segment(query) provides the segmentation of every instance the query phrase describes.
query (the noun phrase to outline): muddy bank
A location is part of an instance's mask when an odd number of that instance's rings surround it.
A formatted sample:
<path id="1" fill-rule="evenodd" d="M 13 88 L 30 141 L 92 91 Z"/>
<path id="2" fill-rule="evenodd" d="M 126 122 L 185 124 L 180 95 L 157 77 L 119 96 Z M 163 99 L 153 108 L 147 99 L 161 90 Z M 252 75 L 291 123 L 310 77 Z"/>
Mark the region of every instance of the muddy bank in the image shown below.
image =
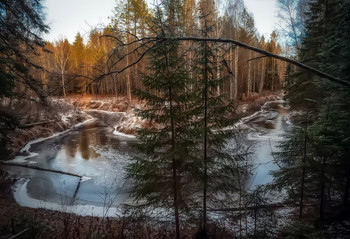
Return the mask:
<path id="1" fill-rule="evenodd" d="M 17 119 L 19 124 L 17 128 L 8 133 L 8 143 L 7 145 L 8 153 L 0 158 L 2 160 L 13 158 L 29 141 L 50 136 L 55 133 L 64 131 L 75 125 L 93 117 L 88 115 L 78 108 L 62 99 L 54 98 L 48 98 L 44 104 L 38 101 L 28 101 L 12 99 L 3 99 L 1 103 L 1 107 L 8 112 L 15 112 L 14 115 Z"/>
<path id="2" fill-rule="evenodd" d="M 14 157 L 29 141 L 50 136 L 58 132 L 62 132 L 77 124 L 94 117 L 91 111 L 103 111 L 112 113 L 115 112 L 123 113 L 121 118 L 119 114 L 114 117 L 119 119 L 114 122 L 108 119 L 107 124 L 112 127 L 118 132 L 130 135 L 136 135 L 137 128 L 151 128 L 156 126 L 152 125 L 138 117 L 135 110 L 144 108 L 142 103 L 135 100 L 129 104 L 124 97 L 88 96 L 71 96 L 64 99 L 58 98 L 48 98 L 46 107 L 36 102 L 27 103 L 22 101 L 11 100 L 1 106 L 5 109 L 9 109 L 18 113 L 21 125 L 27 125 L 34 124 L 38 122 L 44 122 L 44 124 L 34 125 L 31 127 L 20 127 L 13 131 L 9 135 L 9 153 L 1 158 L 0 160 L 6 160 Z M 254 94 L 248 98 L 243 99 L 237 103 L 235 112 L 230 116 L 233 121 L 251 114 L 259 109 L 266 102 L 283 98 L 283 93 L 279 91 L 277 92 L 262 92 L 260 95 Z"/>

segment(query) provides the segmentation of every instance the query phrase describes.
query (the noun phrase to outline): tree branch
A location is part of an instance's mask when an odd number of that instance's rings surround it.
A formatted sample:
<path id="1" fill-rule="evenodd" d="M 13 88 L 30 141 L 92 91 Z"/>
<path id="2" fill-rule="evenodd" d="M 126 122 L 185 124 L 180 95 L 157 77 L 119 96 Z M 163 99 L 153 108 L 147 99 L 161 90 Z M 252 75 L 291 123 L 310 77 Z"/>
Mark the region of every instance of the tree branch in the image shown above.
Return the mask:
<path id="1" fill-rule="evenodd" d="M 163 40 L 182 41 L 198 41 L 196 42 L 207 41 L 214 42 L 229 43 L 234 44 L 243 48 L 248 49 L 252 51 L 260 53 L 263 55 L 284 61 L 297 66 L 301 68 L 309 71 L 316 74 L 317 75 L 328 79 L 333 82 L 349 87 L 350 87 L 350 82 L 345 81 L 328 74 L 317 69 L 302 63 L 298 61 L 294 60 L 263 50 L 238 41 L 232 39 L 216 38 L 212 38 L 190 37 L 179 37 L 169 38 L 145 37 L 147 38 L 140 39 L 140 41 L 145 40 L 147 40 L 158 39 L 159 41 Z"/>
<path id="2" fill-rule="evenodd" d="M 248 59 L 247 62 L 254 61 L 252 60 L 257 60 L 262 58 L 269 57 L 265 55 L 261 56 L 259 56 L 254 58 Z"/>

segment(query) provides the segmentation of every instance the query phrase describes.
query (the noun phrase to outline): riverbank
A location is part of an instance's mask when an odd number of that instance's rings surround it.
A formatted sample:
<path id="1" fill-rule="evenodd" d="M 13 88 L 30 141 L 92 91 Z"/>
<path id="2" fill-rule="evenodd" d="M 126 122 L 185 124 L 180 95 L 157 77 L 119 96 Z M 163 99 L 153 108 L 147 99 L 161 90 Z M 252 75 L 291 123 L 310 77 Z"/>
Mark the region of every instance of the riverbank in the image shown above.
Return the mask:
<path id="1" fill-rule="evenodd" d="M 137 116 L 136 110 L 144 108 L 142 104 L 137 101 L 133 101 L 127 108 L 124 103 L 122 106 L 124 107 L 120 107 L 121 104 L 110 99 L 96 98 L 89 103 L 84 101 L 80 104 L 88 110 L 90 106 L 94 109 L 103 110 L 109 110 L 113 112 L 120 112 L 119 109 L 125 110 L 125 114 L 118 124 L 115 127 L 116 131 L 128 135 L 136 135 L 137 128 L 149 128 L 156 127 L 155 125 L 151 125 L 146 121 Z M 260 95 L 254 94 L 248 98 L 245 98 L 237 102 L 235 107 L 235 111 L 231 113 L 228 117 L 231 118 L 233 123 L 238 120 L 260 110 L 261 106 L 265 103 L 269 101 L 273 101 L 282 99 L 284 95 L 283 91 L 278 91 L 274 92 L 268 91 L 263 91 Z M 110 105 L 105 103 L 109 101 Z"/>
<path id="2" fill-rule="evenodd" d="M 69 225 L 72 235 L 78 231 L 82 234 L 83 233 L 90 230 L 90 228 L 86 228 L 80 229 L 80 224 L 75 224 L 78 222 L 84 221 L 84 224 L 91 225 L 97 228 L 96 224 L 98 225 L 101 221 L 105 220 L 104 218 L 90 217 L 84 217 L 75 215 L 68 213 L 50 211 L 43 209 L 30 209 L 26 207 L 21 207 L 12 201 L 10 200 L 8 205 L 4 202 L 2 202 L 3 207 L 1 214 L 5 217 L 12 214 L 8 214 L 14 206 L 14 211 L 23 212 L 25 214 L 17 216 L 20 218 L 32 217 L 28 215 L 35 214 L 39 214 L 35 218 L 46 223 L 46 220 L 57 220 L 57 223 L 54 223 L 53 228 L 54 231 L 61 233 L 62 236 L 67 230 L 67 224 Z M 269 95 L 262 98 L 257 99 L 258 102 L 254 105 L 249 101 L 242 102 L 237 106 L 236 110 L 240 109 L 240 115 L 243 116 L 249 115 L 255 111 L 260 110 L 260 105 L 262 105 L 267 101 L 272 101 L 281 98 L 281 95 L 275 94 L 277 95 Z M 132 108 L 125 113 L 125 117 L 124 124 L 126 128 L 128 124 L 130 128 L 135 129 L 140 126 L 139 122 L 134 120 L 135 114 Z M 116 229 L 123 223 L 129 226 L 130 222 L 124 222 L 123 219 L 110 219 L 114 225 L 113 228 L 114 233 L 119 230 L 119 234 L 122 230 Z M 108 230 L 102 227 L 99 229 L 95 229 L 102 232 Z M 11 219 L 7 219 L 7 228 L 11 223 Z M 193 236 L 193 231 L 188 234 L 190 239 L 192 234 Z M 148 226 L 142 225 L 143 228 Z M 56 217 L 54 215 L 62 215 Z M 170 231 L 167 235 L 171 235 Z M 129 123 L 131 120 L 132 126 Z M 118 237 L 115 234 L 114 237 Z M 59 226 L 60 224 L 59 228 L 55 228 Z M 155 230 L 154 228 L 150 230 Z M 171 236 L 167 238 L 172 238 Z"/>
<path id="3" fill-rule="evenodd" d="M 92 117 L 69 102 L 58 98 L 48 98 L 45 105 L 37 101 L 30 102 L 18 100 L 7 100 L 7 102 L 2 102 L 2 107 L 9 111 L 13 111 L 17 113 L 20 126 L 8 133 L 8 154 L 3 156 L 0 160 L 7 160 L 13 158 L 17 155 L 26 154 L 25 150 L 22 149 L 28 144 L 28 142 L 42 138 L 46 138 L 61 132 L 66 131 L 74 126 L 90 119 L 92 119 Z"/>
<path id="4" fill-rule="evenodd" d="M 20 115 L 23 115 L 22 125 L 33 125 L 29 127 L 21 127 L 9 133 L 10 145 L 9 149 L 10 153 L 5 157 L 1 159 L 4 160 L 12 158 L 16 155 L 21 154 L 22 149 L 29 142 L 41 138 L 45 138 L 50 136 L 67 130 L 77 124 L 94 117 L 87 113 L 92 110 L 119 113 L 124 113 L 123 117 L 116 123 L 110 126 L 114 127 L 117 133 L 121 133 L 125 135 L 136 135 L 137 128 L 141 128 L 154 127 L 138 117 L 136 113 L 136 109 L 142 109 L 143 105 L 138 101 L 134 100 L 129 104 L 124 97 L 96 96 L 70 96 L 65 99 L 57 98 L 48 98 L 48 105 L 44 107 L 38 103 L 32 102 L 28 105 L 23 105 L 23 102 L 19 102 L 11 103 L 12 110 L 18 111 Z M 264 91 L 260 95 L 254 94 L 251 97 L 243 99 L 236 104 L 235 111 L 230 116 L 234 121 L 258 111 L 265 102 L 276 100 L 283 98 L 283 91 L 274 92 Z M 43 124 L 35 125 L 38 122 Z"/>
<path id="5" fill-rule="evenodd" d="M 4 238 L 9 238 L 14 235 L 28 229 L 21 238 L 64 238 L 66 239 L 75 238 L 146 238 L 150 239 L 155 238 L 171 239 L 176 237 L 173 230 L 173 225 L 169 222 L 165 222 L 161 223 L 149 220 L 147 222 L 135 220 L 127 217 L 114 218 L 108 217 L 80 216 L 70 213 L 50 210 L 39 208 L 35 208 L 21 207 L 10 198 L 0 194 L 0 239 Z M 224 228 L 213 228 L 209 225 L 209 230 L 211 235 L 217 238 L 232 238 L 234 235 Z M 196 232 L 196 225 L 187 225 L 186 228 L 182 228 L 181 238 L 191 239 Z"/>

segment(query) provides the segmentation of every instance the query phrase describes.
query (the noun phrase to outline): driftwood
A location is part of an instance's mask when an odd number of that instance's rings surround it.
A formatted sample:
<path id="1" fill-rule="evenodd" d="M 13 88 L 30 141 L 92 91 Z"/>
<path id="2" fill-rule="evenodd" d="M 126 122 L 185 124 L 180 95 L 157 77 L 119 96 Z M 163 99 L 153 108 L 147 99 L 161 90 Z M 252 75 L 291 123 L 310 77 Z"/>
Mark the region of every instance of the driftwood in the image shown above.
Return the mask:
<path id="1" fill-rule="evenodd" d="M 27 229 L 25 229 L 18 233 L 8 238 L 9 239 L 13 239 L 17 238 L 22 235 L 28 231 L 29 231 L 28 227 Z"/>
<path id="2" fill-rule="evenodd" d="M 34 165 L 31 165 L 19 163 L 14 162 L 0 161 L 0 164 L 10 166 L 22 167 L 27 168 L 38 170 L 49 172 L 55 173 L 62 174 L 70 176 L 79 177 L 81 180 L 82 176 L 72 173 L 62 171 L 58 170 L 42 168 Z"/>
<path id="3" fill-rule="evenodd" d="M 21 128 L 27 128 L 39 125 L 41 125 L 56 122 L 53 120 L 49 120 L 51 121 L 47 121 L 32 123 L 19 126 Z"/>

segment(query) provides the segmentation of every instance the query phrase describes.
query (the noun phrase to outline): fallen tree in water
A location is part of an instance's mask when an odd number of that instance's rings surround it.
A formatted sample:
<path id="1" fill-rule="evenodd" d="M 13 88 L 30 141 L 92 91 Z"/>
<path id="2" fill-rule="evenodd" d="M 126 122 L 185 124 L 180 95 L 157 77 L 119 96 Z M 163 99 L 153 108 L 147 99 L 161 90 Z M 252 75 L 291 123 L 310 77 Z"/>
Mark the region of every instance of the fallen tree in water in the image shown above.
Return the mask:
<path id="1" fill-rule="evenodd" d="M 33 165 L 24 164 L 20 163 L 4 161 L 0 161 L 0 163 L 1 165 L 12 166 L 28 168 L 43 171 L 57 173 L 72 176 L 82 178 L 82 176 L 72 173 L 62 171 L 58 170 L 43 168 Z"/>

